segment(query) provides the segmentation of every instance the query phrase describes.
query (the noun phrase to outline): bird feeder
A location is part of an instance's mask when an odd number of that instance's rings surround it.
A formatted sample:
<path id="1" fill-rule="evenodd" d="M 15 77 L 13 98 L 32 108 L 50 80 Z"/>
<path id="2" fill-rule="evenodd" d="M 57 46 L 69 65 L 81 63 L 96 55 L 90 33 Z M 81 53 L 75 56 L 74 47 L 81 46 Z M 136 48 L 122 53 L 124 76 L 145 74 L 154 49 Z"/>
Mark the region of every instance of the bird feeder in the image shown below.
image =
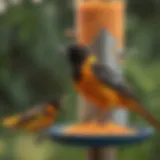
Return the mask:
<path id="1" fill-rule="evenodd" d="M 105 126 L 94 126 L 94 124 L 83 124 L 85 125 L 77 124 L 66 124 L 56 125 L 45 132 L 51 139 L 57 142 L 62 144 L 78 146 L 83 147 L 99 147 L 99 148 L 103 147 L 114 146 L 115 147 L 119 145 L 129 145 L 137 143 L 143 142 L 152 136 L 153 132 L 153 128 L 136 128 L 134 127 L 130 128 L 118 125 L 119 124 L 112 123 L 114 124 L 111 123 L 107 124 L 103 125 Z"/>
<path id="2" fill-rule="evenodd" d="M 121 61 L 119 58 L 123 54 L 124 48 L 124 30 L 125 8 L 125 2 L 122 0 L 107 0 L 109 1 L 101 0 L 88 0 L 84 1 L 80 1 L 76 10 L 76 37 L 78 43 L 88 45 L 94 52 L 99 59 L 103 64 L 109 64 L 110 66 L 121 74 L 119 63 Z M 121 119 L 127 115 L 120 111 L 121 118 L 118 119 L 117 123 L 113 119 L 109 120 L 107 119 L 105 125 L 99 126 L 96 122 L 92 122 L 87 124 L 80 124 L 82 123 L 74 124 L 69 124 L 57 125 L 44 132 L 58 143 L 60 143 L 68 145 L 72 145 L 92 148 L 92 154 L 91 159 L 101 159 L 99 158 L 95 158 L 98 152 L 96 152 L 96 148 L 102 148 L 113 146 L 116 148 L 119 145 L 128 145 L 144 141 L 151 137 L 154 131 L 150 128 L 144 128 L 128 127 L 125 122 L 127 121 Z M 122 122 L 121 124 L 118 122 Z"/>

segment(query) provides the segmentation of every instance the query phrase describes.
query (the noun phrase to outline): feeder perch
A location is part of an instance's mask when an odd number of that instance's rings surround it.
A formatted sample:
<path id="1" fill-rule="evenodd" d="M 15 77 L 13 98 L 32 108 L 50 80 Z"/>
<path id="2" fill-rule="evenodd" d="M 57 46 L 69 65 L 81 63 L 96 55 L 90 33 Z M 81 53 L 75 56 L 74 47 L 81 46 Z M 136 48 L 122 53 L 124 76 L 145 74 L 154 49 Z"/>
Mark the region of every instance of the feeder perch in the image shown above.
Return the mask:
<path id="1" fill-rule="evenodd" d="M 46 135 L 56 142 L 61 143 L 61 144 L 72 145 L 84 147 L 101 147 L 114 146 L 135 144 L 138 143 L 143 142 L 148 139 L 152 137 L 154 130 L 151 128 L 128 128 L 117 124 L 111 123 L 109 124 L 107 123 L 103 126 L 96 126 L 88 124 L 81 125 L 79 124 L 66 124 L 56 125 L 52 127 L 46 131 L 45 132 Z"/>

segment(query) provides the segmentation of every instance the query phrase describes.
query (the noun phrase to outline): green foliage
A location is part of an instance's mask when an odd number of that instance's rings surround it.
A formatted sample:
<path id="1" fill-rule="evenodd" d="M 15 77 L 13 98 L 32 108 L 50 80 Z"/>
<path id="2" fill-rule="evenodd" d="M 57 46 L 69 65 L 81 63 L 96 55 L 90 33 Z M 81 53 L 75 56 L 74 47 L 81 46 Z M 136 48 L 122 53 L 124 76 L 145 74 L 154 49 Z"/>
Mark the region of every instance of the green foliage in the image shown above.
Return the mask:
<path id="1" fill-rule="evenodd" d="M 45 3 L 37 6 L 29 3 L 28 5 L 24 4 L 17 6 L 12 6 L 7 10 L 6 14 L 1 15 L 0 20 L 1 20 L 0 29 L 0 74 L 1 98 L 1 103 L 5 105 L 5 109 L 9 107 L 10 112 L 14 110 L 18 107 L 25 107 L 30 104 L 40 100 L 43 100 L 56 94 L 63 94 L 68 92 L 69 87 L 69 78 L 68 73 L 69 69 L 62 56 L 57 52 L 60 48 L 62 43 L 58 35 L 58 33 L 63 31 L 58 28 L 57 21 L 57 9 L 55 5 L 51 3 Z"/>
<path id="2" fill-rule="evenodd" d="M 0 15 L 0 100 L 0 116 L 23 110 L 33 103 L 53 96 L 58 93 L 59 94 L 70 93 L 71 97 L 70 101 L 66 104 L 66 108 L 58 119 L 59 122 L 66 121 L 76 121 L 76 106 L 75 108 L 76 101 L 75 94 L 71 87 L 69 73 L 69 67 L 62 55 L 59 54 L 58 50 L 64 45 L 71 41 L 64 36 L 64 30 L 73 25 L 74 14 L 69 1 L 65 0 L 46 0 L 41 3 L 36 5 L 30 2 L 32 0 L 26 0 L 21 5 L 10 5 L 6 12 Z M 160 39 L 160 20 L 160 3 L 156 0 L 130 0 L 128 3 L 127 19 L 126 24 L 126 63 L 124 67 L 124 73 L 132 85 L 135 89 L 136 93 L 140 96 L 144 103 L 146 108 L 148 109 L 160 119 L 159 109 L 160 101 L 160 77 L 159 73 L 160 63 L 160 49 L 159 45 Z M 155 135 L 152 140 L 142 145 L 134 146 L 127 148 L 120 148 L 118 155 L 118 160 L 136 159 L 138 160 L 143 159 L 148 160 L 160 158 L 159 151 L 160 141 L 158 135 Z M 5 130 L 1 130 L 0 137 L 6 145 L 5 153 L 0 153 L 0 159 L 7 160 L 16 159 L 14 155 L 22 153 L 22 149 L 18 153 L 13 151 L 14 148 L 21 148 L 22 144 L 26 143 L 24 135 L 24 140 L 19 144 L 17 140 L 19 136 L 15 137 Z M 51 154 L 48 159 L 52 159 L 54 158 L 59 160 L 76 158 L 84 159 L 85 154 L 83 149 L 81 150 L 64 146 L 60 146 L 55 144 L 50 146 L 51 152 L 55 150 L 57 154 Z M 132 119 L 134 123 L 140 124 L 142 120 L 138 120 L 133 114 Z M 40 154 L 44 148 L 38 152 L 34 154 Z M 0 150 L 2 148 L 0 140 Z M 32 145 L 28 144 L 29 149 Z"/>

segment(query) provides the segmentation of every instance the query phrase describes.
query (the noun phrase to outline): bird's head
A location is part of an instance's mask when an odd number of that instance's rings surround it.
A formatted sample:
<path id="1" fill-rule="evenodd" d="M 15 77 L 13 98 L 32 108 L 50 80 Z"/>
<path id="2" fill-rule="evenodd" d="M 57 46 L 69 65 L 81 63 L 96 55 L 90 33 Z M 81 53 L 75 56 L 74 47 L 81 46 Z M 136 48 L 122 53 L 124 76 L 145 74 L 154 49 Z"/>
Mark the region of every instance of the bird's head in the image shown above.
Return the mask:
<path id="1" fill-rule="evenodd" d="M 89 54 L 90 53 L 89 48 L 85 47 L 87 46 L 76 44 L 72 44 L 70 45 L 66 48 L 65 53 L 67 55 L 65 55 L 67 59 L 71 65 L 78 65 L 82 64 L 85 59 Z"/>
<path id="2" fill-rule="evenodd" d="M 47 101 L 48 105 L 53 106 L 56 110 L 60 110 L 61 108 L 61 106 L 60 99 L 53 98 L 53 99 Z"/>
<path id="3" fill-rule="evenodd" d="M 47 101 L 48 105 L 50 105 L 57 109 L 57 110 L 61 110 L 63 106 L 65 106 L 66 101 L 67 103 L 68 97 L 67 95 L 63 96 L 56 96 L 53 98 Z"/>

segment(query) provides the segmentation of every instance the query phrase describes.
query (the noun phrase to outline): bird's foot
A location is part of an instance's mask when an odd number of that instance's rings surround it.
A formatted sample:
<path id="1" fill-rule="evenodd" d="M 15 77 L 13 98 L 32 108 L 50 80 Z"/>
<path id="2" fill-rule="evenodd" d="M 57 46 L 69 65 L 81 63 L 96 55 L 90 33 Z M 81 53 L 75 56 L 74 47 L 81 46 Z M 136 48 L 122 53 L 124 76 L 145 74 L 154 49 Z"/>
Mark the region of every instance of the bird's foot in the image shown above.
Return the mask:
<path id="1" fill-rule="evenodd" d="M 97 122 L 99 126 L 100 125 L 102 127 L 104 127 L 105 123 L 105 119 L 101 118 L 99 118 Z"/>
<path id="2" fill-rule="evenodd" d="M 97 121 L 99 125 L 103 127 L 106 123 L 106 122 L 111 116 L 109 113 L 103 110 L 104 111 L 100 111 L 98 117 Z"/>

